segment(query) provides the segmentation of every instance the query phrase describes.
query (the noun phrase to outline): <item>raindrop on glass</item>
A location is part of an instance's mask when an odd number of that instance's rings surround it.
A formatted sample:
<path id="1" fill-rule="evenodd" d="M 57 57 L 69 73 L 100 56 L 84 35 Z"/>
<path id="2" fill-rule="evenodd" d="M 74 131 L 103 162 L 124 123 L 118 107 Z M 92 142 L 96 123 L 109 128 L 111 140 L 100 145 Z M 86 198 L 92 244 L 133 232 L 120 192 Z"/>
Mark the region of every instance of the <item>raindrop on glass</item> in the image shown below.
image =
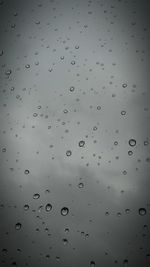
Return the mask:
<path id="1" fill-rule="evenodd" d="M 27 175 L 29 174 L 29 170 L 27 169 L 23 172 Z"/>
<path id="2" fill-rule="evenodd" d="M 24 205 L 24 209 L 25 211 L 29 210 L 29 205 L 27 204 Z"/>
<path id="3" fill-rule="evenodd" d="M 139 215 L 143 216 L 146 215 L 146 209 L 144 208 L 140 208 L 139 211 Z"/>
<path id="4" fill-rule="evenodd" d="M 71 150 L 67 150 L 66 152 L 66 156 L 71 156 L 72 154 Z"/>
<path id="5" fill-rule="evenodd" d="M 33 195 L 33 199 L 39 199 L 40 198 L 40 194 L 36 193 Z"/>
<path id="6" fill-rule="evenodd" d="M 95 267 L 96 266 L 95 261 L 91 261 L 90 263 L 90 267 Z"/>
<path id="7" fill-rule="evenodd" d="M 73 86 L 70 87 L 70 92 L 73 92 L 75 89 L 75 87 Z"/>
<path id="8" fill-rule="evenodd" d="M 130 139 L 129 141 L 129 145 L 133 147 L 136 145 L 136 140 L 134 139 Z"/>
<path id="9" fill-rule="evenodd" d="M 49 203 L 45 206 L 45 210 L 48 212 L 52 210 L 52 205 Z"/>
<path id="10" fill-rule="evenodd" d="M 123 88 L 126 88 L 127 86 L 126 82 L 125 84 L 124 82 L 122 85 Z"/>
<path id="11" fill-rule="evenodd" d="M 70 210 L 66 207 L 63 207 L 61 210 L 61 215 L 64 216 L 68 215 L 69 211 Z"/>
<path id="12" fill-rule="evenodd" d="M 83 147 L 85 145 L 85 141 L 81 140 L 80 142 L 79 140 L 79 147 Z"/>
<path id="13" fill-rule="evenodd" d="M 21 223 L 17 222 L 19 223 L 16 223 L 15 228 L 16 230 L 20 230 L 22 226 Z"/>
<path id="14" fill-rule="evenodd" d="M 79 188 L 83 188 L 84 186 L 84 185 L 81 181 L 78 185 Z"/>

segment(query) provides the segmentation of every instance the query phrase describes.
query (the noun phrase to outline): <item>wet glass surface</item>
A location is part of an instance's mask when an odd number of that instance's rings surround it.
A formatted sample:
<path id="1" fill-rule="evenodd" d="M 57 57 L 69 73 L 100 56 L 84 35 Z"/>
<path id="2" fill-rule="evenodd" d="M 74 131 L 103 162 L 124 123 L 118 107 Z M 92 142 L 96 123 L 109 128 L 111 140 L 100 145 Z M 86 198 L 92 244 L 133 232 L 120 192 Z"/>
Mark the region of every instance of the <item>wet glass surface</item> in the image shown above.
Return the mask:
<path id="1" fill-rule="evenodd" d="M 5 0 L 0 2 L 0 266 L 63 267 L 111 267 L 115 266 L 132 267 L 150 267 L 150 152 L 149 145 L 150 130 L 149 45 L 149 1 L 102 0 L 98 1 L 72 0 L 15 1 Z"/>

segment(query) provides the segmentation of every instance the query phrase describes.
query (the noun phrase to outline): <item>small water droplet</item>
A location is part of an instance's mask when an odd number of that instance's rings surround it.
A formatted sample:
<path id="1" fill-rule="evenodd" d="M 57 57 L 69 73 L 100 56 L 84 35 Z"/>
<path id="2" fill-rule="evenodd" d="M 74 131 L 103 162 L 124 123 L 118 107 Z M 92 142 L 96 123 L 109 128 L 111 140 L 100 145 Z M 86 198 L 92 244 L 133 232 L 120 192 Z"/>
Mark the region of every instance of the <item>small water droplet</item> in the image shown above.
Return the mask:
<path id="1" fill-rule="evenodd" d="M 26 63 L 25 68 L 29 69 L 27 68 L 30 68 L 30 66 L 31 65 L 27 64 Z"/>
<path id="2" fill-rule="evenodd" d="M 84 185 L 81 181 L 78 185 L 79 188 L 83 188 L 84 186 Z"/>
<path id="3" fill-rule="evenodd" d="M 129 145 L 133 147 L 134 146 L 136 145 L 136 140 L 134 139 L 130 139 L 129 141 Z"/>
<path id="4" fill-rule="evenodd" d="M 64 245 L 67 245 L 68 244 L 68 240 L 65 238 L 62 239 Z"/>
<path id="5" fill-rule="evenodd" d="M 70 92 L 73 92 L 75 89 L 75 87 L 73 86 L 70 87 Z"/>
<path id="6" fill-rule="evenodd" d="M 29 210 L 29 205 L 27 204 L 24 205 L 24 209 L 25 211 Z"/>
<path id="7" fill-rule="evenodd" d="M 126 88 L 127 86 L 126 82 L 125 84 L 124 82 L 122 85 L 123 88 Z"/>
<path id="8" fill-rule="evenodd" d="M 124 267 L 128 267 L 128 260 L 126 259 L 123 261 Z"/>
<path id="9" fill-rule="evenodd" d="M 143 216 L 146 215 L 146 209 L 144 208 L 140 208 L 139 211 L 139 215 Z"/>
<path id="10" fill-rule="evenodd" d="M 33 195 L 33 199 L 39 199 L 40 198 L 40 194 L 36 193 Z"/>
<path id="11" fill-rule="evenodd" d="M 72 154 L 71 150 L 67 150 L 66 153 L 67 156 L 71 156 Z"/>
<path id="12" fill-rule="evenodd" d="M 8 76 L 11 75 L 12 72 L 11 69 L 9 69 L 4 73 Z"/>
<path id="13" fill-rule="evenodd" d="M 130 213 L 130 209 L 126 208 L 128 209 L 125 209 L 125 213 L 128 214 Z"/>
<path id="14" fill-rule="evenodd" d="M 67 111 L 69 110 L 65 109 L 63 111 L 65 114 L 69 112 Z"/>
<path id="15" fill-rule="evenodd" d="M 72 65 L 75 65 L 75 61 L 73 59 L 71 62 Z"/>
<path id="16" fill-rule="evenodd" d="M 1 57 L 4 53 L 4 51 L 2 50 L 0 50 L 0 55 Z"/>
<path id="17" fill-rule="evenodd" d="M 79 147 L 83 147 L 85 145 L 85 141 L 84 140 L 80 140 L 82 141 L 79 141 Z"/>
<path id="18" fill-rule="evenodd" d="M 126 115 L 126 111 L 124 110 L 122 110 L 121 113 L 121 115 Z"/>
<path id="19" fill-rule="evenodd" d="M 61 210 L 61 215 L 64 216 L 68 215 L 69 211 L 70 210 L 66 207 L 63 207 Z"/>
<path id="20" fill-rule="evenodd" d="M 22 226 L 22 225 L 19 221 L 17 224 L 16 222 L 15 228 L 16 230 L 20 230 Z"/>
<path id="21" fill-rule="evenodd" d="M 27 175 L 29 174 L 29 170 L 27 169 L 23 172 Z"/>
<path id="22" fill-rule="evenodd" d="M 91 261 L 90 263 L 90 267 L 95 267 L 96 266 L 95 261 Z"/>
<path id="23" fill-rule="evenodd" d="M 49 203 L 45 206 L 45 210 L 48 212 L 52 210 L 52 205 Z"/>

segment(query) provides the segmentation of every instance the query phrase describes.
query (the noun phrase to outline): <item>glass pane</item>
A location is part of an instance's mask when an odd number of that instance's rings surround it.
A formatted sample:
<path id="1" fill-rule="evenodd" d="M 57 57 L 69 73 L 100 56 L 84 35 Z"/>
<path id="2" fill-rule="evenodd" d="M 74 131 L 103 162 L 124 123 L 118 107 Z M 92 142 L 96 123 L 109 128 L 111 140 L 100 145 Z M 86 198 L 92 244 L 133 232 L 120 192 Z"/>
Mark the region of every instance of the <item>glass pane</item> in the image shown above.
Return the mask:
<path id="1" fill-rule="evenodd" d="M 146 267 L 150 266 L 150 156 L 149 143 L 150 131 L 149 122 L 150 118 L 149 61 L 149 1 L 105 0 L 96 1 L 92 0 L 51 0 L 35 1 L 4 0 L 0 2 L 0 143 L 0 266 L 63 267 L 111 267 L 115 266 L 132 267 L 139 266 Z"/>

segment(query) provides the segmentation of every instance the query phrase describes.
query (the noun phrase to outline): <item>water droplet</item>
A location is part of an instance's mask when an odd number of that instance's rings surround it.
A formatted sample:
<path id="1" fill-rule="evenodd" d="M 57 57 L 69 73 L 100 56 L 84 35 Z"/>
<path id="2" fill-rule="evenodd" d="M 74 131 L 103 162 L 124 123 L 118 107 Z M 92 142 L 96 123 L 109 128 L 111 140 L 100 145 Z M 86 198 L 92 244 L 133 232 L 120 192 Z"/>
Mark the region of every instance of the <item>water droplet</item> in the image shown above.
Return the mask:
<path id="1" fill-rule="evenodd" d="M 70 92 L 73 92 L 75 89 L 75 87 L 73 86 L 70 87 Z"/>
<path id="2" fill-rule="evenodd" d="M 139 211 L 139 215 L 143 216 L 146 215 L 146 209 L 144 208 L 140 208 Z"/>
<path id="3" fill-rule="evenodd" d="M 25 68 L 29 69 L 27 68 L 30 68 L 30 66 L 31 65 L 27 64 L 26 63 Z"/>
<path id="4" fill-rule="evenodd" d="M 65 228 L 65 232 L 68 233 L 69 232 L 69 228 Z"/>
<path id="5" fill-rule="evenodd" d="M 45 210 L 48 212 L 52 210 L 52 205 L 49 203 L 45 206 Z"/>
<path id="6" fill-rule="evenodd" d="M 16 223 L 15 228 L 16 230 L 20 230 L 22 226 L 21 223 L 17 222 L 19 223 Z"/>
<path id="7" fill-rule="evenodd" d="M 80 142 L 79 140 L 79 147 L 83 147 L 85 145 L 85 141 L 81 140 Z"/>
<path id="8" fill-rule="evenodd" d="M 40 198 L 40 194 L 36 193 L 33 195 L 33 199 L 39 199 Z"/>
<path id="9" fill-rule="evenodd" d="M 0 50 L 0 55 L 1 57 L 4 53 L 4 51 L 2 50 Z"/>
<path id="10" fill-rule="evenodd" d="M 150 143 L 148 141 L 144 141 L 144 146 L 146 146 Z"/>
<path id="11" fill-rule="evenodd" d="M 47 194 L 51 192 L 49 191 L 51 190 L 47 189 L 45 190 L 45 194 Z"/>
<path id="12" fill-rule="evenodd" d="M 71 62 L 72 65 L 75 65 L 75 61 L 73 59 Z"/>
<path id="13" fill-rule="evenodd" d="M 94 126 L 93 129 L 93 131 L 96 131 L 98 129 L 97 126 Z"/>
<path id="14" fill-rule="evenodd" d="M 65 114 L 69 112 L 67 111 L 69 110 L 65 109 L 63 111 Z"/>
<path id="15" fill-rule="evenodd" d="M 128 260 L 126 259 L 123 261 L 124 267 L 127 267 L 128 265 Z"/>
<path id="16" fill-rule="evenodd" d="M 67 150 L 66 153 L 67 156 L 71 156 L 72 154 L 71 150 Z"/>
<path id="17" fill-rule="evenodd" d="M 16 262 L 12 262 L 12 264 L 11 264 L 13 267 L 17 267 L 17 263 Z"/>
<path id="18" fill-rule="evenodd" d="M 124 82 L 122 85 L 123 88 L 126 88 L 127 86 L 126 82 L 125 84 Z"/>
<path id="19" fill-rule="evenodd" d="M 125 209 L 125 213 L 128 214 L 130 213 L 130 209 L 126 208 L 128 209 Z"/>
<path id="20" fill-rule="evenodd" d="M 133 151 L 128 151 L 128 155 L 130 156 L 133 155 Z"/>
<path id="21" fill-rule="evenodd" d="M 101 108 L 101 106 L 97 106 L 97 110 L 100 110 Z"/>
<path id="22" fill-rule="evenodd" d="M 29 205 L 27 204 L 24 205 L 24 209 L 25 211 L 29 210 Z"/>
<path id="23" fill-rule="evenodd" d="M 122 110 L 121 113 L 121 115 L 126 115 L 126 111 L 124 110 Z"/>
<path id="24" fill-rule="evenodd" d="M 67 245 L 68 244 L 68 240 L 65 238 L 62 239 L 64 245 Z"/>
<path id="25" fill-rule="evenodd" d="M 43 208 L 43 205 L 40 205 L 38 208 L 38 212 L 42 212 Z"/>
<path id="26" fill-rule="evenodd" d="M 136 145 L 136 140 L 134 139 L 130 139 L 129 141 L 129 145 L 133 147 L 134 146 Z"/>
<path id="27" fill-rule="evenodd" d="M 78 185 L 79 188 L 83 188 L 84 186 L 84 185 L 81 181 Z"/>
<path id="28" fill-rule="evenodd" d="M 4 73 L 8 76 L 11 75 L 12 72 L 11 69 L 9 69 Z"/>
<path id="29" fill-rule="evenodd" d="M 115 140 L 114 145 L 118 145 L 118 142 L 116 141 Z"/>
<path id="30" fill-rule="evenodd" d="M 29 174 L 29 170 L 27 169 L 23 172 L 27 175 Z"/>
<path id="31" fill-rule="evenodd" d="M 90 263 L 90 267 L 95 267 L 96 265 L 94 261 L 91 261 Z"/>
<path id="32" fill-rule="evenodd" d="M 68 215 L 69 211 L 70 210 L 66 207 L 63 207 L 61 210 L 61 215 L 65 216 Z"/>
<path id="33" fill-rule="evenodd" d="M 76 44 L 75 49 L 79 49 L 79 45 L 77 45 Z"/>
<path id="34" fill-rule="evenodd" d="M 51 72 L 53 71 L 53 68 L 49 68 L 48 71 Z"/>

